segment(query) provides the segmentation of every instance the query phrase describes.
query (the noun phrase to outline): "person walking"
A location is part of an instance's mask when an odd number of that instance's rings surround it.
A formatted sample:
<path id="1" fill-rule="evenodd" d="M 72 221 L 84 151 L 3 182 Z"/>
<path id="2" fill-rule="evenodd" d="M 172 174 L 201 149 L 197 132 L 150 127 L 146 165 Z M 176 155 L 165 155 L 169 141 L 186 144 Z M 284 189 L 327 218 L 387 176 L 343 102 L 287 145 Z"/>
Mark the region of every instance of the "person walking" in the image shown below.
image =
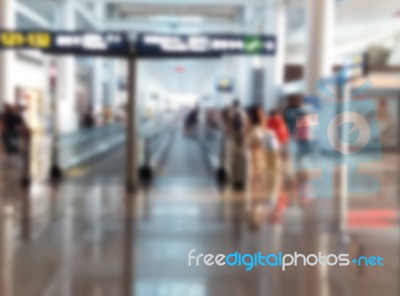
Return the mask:
<path id="1" fill-rule="evenodd" d="M 262 108 L 258 106 L 250 109 L 250 118 L 251 126 L 249 130 L 250 167 L 251 201 L 251 227 L 258 228 L 264 220 L 266 207 L 275 202 L 279 193 L 279 171 L 276 162 L 279 147 L 279 143 L 273 130 L 265 127 L 266 116 Z"/>
<path id="2" fill-rule="evenodd" d="M 225 130 L 228 138 L 228 143 L 227 148 L 228 152 L 227 156 L 229 169 L 229 176 L 231 180 L 233 188 L 236 190 L 242 190 L 247 186 L 248 168 L 247 137 L 248 121 L 246 112 L 242 109 L 238 100 L 235 100 L 232 105 L 227 111 L 226 118 L 227 116 L 227 122 Z"/>
<path id="3" fill-rule="evenodd" d="M 188 114 L 185 120 L 185 131 L 186 135 L 196 135 L 197 128 L 199 119 L 199 107 L 197 106 L 191 110 Z"/>
<path id="4" fill-rule="evenodd" d="M 16 106 L 6 105 L 5 110 L 2 116 L 2 139 L 5 150 L 8 156 L 20 153 L 20 147 L 19 143 L 21 138 L 21 135 L 25 128 L 25 123 L 23 118 Z"/>

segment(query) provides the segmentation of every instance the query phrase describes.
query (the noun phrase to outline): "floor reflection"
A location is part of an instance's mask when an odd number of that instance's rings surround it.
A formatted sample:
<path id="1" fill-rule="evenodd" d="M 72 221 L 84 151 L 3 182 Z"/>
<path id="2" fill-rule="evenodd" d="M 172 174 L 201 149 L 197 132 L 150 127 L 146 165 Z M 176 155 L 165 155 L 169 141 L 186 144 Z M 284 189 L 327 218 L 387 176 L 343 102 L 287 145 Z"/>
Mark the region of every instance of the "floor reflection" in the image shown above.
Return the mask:
<path id="1" fill-rule="evenodd" d="M 349 211 L 346 216 L 346 232 L 340 232 L 334 225 L 334 206 L 331 199 L 310 199 L 303 203 L 277 202 L 277 216 L 268 217 L 256 228 L 251 225 L 252 207 L 248 191 L 234 191 L 227 188 L 218 188 L 210 177 L 196 168 L 200 161 L 195 159 L 196 164 L 179 163 L 180 168 L 168 169 L 168 176 L 131 195 L 126 195 L 123 186 L 116 183 L 107 183 L 94 179 L 84 184 L 66 181 L 55 188 L 36 182 L 28 191 L 18 187 L 11 175 L 0 169 L 0 175 L 6 182 L 0 182 L 1 197 L 0 203 L 0 296 L 44 295 L 49 296 L 218 296 L 226 295 L 262 296 L 306 296 L 377 295 L 394 296 L 399 294 L 400 256 L 398 251 L 400 243 L 397 177 L 386 178 L 384 194 L 349 196 Z M 187 254 L 193 248 L 199 253 L 225 254 L 234 252 L 249 253 L 286 253 L 323 254 L 348 252 L 352 256 L 367 255 L 385 256 L 385 265 L 381 268 L 367 268 L 361 271 L 357 266 L 341 267 L 304 266 L 290 267 L 283 273 L 279 268 L 258 266 L 248 273 L 242 267 L 188 267 Z M 390 159 L 367 169 L 379 175 L 398 174 L 398 163 Z M 172 153 L 174 162 L 180 157 L 191 159 L 187 149 L 177 150 Z M 193 169 L 193 175 L 185 176 L 179 170 Z"/>

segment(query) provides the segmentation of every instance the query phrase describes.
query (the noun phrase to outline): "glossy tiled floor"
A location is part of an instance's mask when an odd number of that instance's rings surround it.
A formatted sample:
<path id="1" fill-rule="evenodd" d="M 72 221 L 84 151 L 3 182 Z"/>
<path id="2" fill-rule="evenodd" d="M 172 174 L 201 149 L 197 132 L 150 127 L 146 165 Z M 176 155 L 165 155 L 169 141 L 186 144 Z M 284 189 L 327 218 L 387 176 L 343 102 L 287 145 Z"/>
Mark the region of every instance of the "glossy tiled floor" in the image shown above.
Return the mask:
<path id="1" fill-rule="evenodd" d="M 98 160 L 96 170 L 101 167 L 116 172 L 111 175 L 94 175 L 83 182 L 67 181 L 56 188 L 36 184 L 28 192 L 21 189 L 9 170 L 1 171 L 0 268 L 0 296 L 129 296 L 228 296 L 288 295 L 335 296 L 346 295 L 391 296 L 399 295 L 399 234 L 396 179 L 387 178 L 386 194 L 351 198 L 350 211 L 354 217 L 349 223 L 349 232 L 355 238 L 349 246 L 341 243 L 341 237 L 332 231 L 332 205 L 330 200 L 319 200 L 308 203 L 304 208 L 290 207 L 285 210 L 281 219 L 275 223 L 265 223 L 258 231 L 250 230 L 246 212 L 246 194 L 234 194 L 228 190 L 219 191 L 205 162 L 198 143 L 177 133 L 158 178 L 151 188 L 139 190 L 135 195 L 125 195 L 118 172 L 123 166 L 123 152 L 120 148 L 104 160 Z M 380 255 L 385 257 L 385 267 L 361 270 L 354 267 L 325 269 L 316 267 L 293 267 L 284 272 L 272 267 L 254 269 L 248 272 L 242 267 L 188 267 L 187 256 L 190 249 L 196 249 L 198 253 L 263 252 L 331 252 L 363 250 L 366 255 Z M 397 171 L 398 158 L 390 154 L 380 166 L 373 166 L 380 174 L 393 176 Z M 373 211 L 375 216 L 362 216 L 365 210 Z M 90 167 L 83 170 L 86 175 L 91 174 Z M 384 217 L 376 217 L 385 210 Z M 104 182 L 109 177 L 113 182 Z"/>

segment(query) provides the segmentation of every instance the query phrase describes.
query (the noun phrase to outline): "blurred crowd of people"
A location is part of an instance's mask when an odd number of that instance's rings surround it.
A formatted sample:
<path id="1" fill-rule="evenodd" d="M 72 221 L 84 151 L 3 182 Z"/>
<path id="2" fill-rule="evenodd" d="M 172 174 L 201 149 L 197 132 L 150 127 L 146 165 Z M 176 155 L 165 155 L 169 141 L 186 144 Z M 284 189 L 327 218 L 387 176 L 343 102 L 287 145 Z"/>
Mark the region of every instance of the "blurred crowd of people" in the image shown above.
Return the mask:
<path id="1" fill-rule="evenodd" d="M 2 141 L 3 146 L 5 153 L 9 156 L 16 155 L 21 153 L 22 142 L 29 137 L 29 129 L 24 119 L 23 114 L 23 110 L 19 107 L 15 105 L 6 104 L 3 111 L 0 115 L 0 130 Z"/>
<path id="2" fill-rule="evenodd" d="M 126 106 L 120 106 L 119 108 L 113 109 L 109 106 L 105 106 L 100 112 L 95 112 L 94 107 L 89 105 L 86 110 L 80 116 L 80 129 L 89 129 L 98 127 L 109 124 L 112 124 L 116 122 L 124 122 L 126 110 Z"/>
<path id="3" fill-rule="evenodd" d="M 281 190 L 284 171 L 284 164 L 287 159 L 287 146 L 289 139 L 289 132 L 283 116 L 277 110 L 273 110 L 267 114 L 261 106 L 252 106 L 246 109 L 241 107 L 239 101 L 235 100 L 231 106 L 223 111 L 223 125 L 225 137 L 225 158 L 231 182 L 234 189 L 242 189 L 246 186 L 248 191 L 251 192 L 251 211 L 250 217 L 254 225 L 260 224 L 265 217 L 265 210 L 273 208 L 278 201 Z"/>
<path id="4" fill-rule="evenodd" d="M 265 210 L 276 213 L 276 209 L 282 201 L 283 194 L 286 203 L 293 200 L 293 194 L 300 175 L 305 172 L 295 173 L 293 164 L 300 164 L 305 157 L 311 154 L 314 145 L 312 140 L 313 136 L 309 126 L 307 113 L 302 107 L 301 98 L 295 98 L 289 104 L 285 110 L 273 109 L 266 112 L 263 107 L 255 105 L 245 108 L 240 105 L 239 100 L 234 100 L 230 106 L 218 111 L 219 114 L 206 115 L 206 124 L 209 128 L 222 130 L 224 136 L 223 155 L 221 156 L 231 187 L 237 191 L 245 190 L 251 193 L 252 212 L 251 214 L 254 224 L 259 224 L 265 217 Z M 188 112 L 185 121 L 185 131 L 187 135 L 194 135 L 200 120 L 200 108 L 197 106 Z M 290 153 L 295 145 L 296 153 Z"/>

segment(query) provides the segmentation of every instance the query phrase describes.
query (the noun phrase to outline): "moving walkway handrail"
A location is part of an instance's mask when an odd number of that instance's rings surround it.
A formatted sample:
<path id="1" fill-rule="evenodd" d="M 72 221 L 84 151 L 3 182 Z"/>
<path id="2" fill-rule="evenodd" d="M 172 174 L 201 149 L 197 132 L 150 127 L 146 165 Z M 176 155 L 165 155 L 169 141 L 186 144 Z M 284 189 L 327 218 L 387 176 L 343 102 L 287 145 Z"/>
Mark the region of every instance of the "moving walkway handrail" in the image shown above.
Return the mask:
<path id="1" fill-rule="evenodd" d="M 123 124 L 112 124 L 104 126 L 85 129 L 81 130 L 71 133 L 60 136 L 58 143 L 59 149 L 69 145 L 70 146 L 75 145 L 84 141 L 88 141 L 93 140 L 99 137 L 104 137 L 106 134 L 113 133 L 116 131 L 123 131 Z"/>
<path id="2" fill-rule="evenodd" d="M 167 118 L 157 120 L 159 121 L 153 122 L 149 122 L 139 133 L 140 137 L 145 139 L 154 138 L 159 134 L 164 131 L 165 131 L 166 127 L 168 130 L 176 121 L 175 122 L 175 117 L 171 118 Z"/>
<path id="3" fill-rule="evenodd" d="M 217 180 L 218 184 L 222 185 L 226 184 L 228 176 L 227 159 L 227 153 L 226 136 L 225 132 L 221 128 L 217 128 L 206 125 L 202 126 L 199 139 L 200 144 L 202 147 L 210 170 L 214 173 Z"/>
<path id="4" fill-rule="evenodd" d="M 123 142 L 125 138 L 124 126 L 121 124 L 112 124 L 106 126 L 82 130 L 61 136 L 57 144 L 59 152 L 58 157 L 61 167 L 67 168 L 78 164 L 88 159 L 96 156 L 104 152 L 118 144 Z"/>
<path id="5" fill-rule="evenodd" d="M 124 125 L 117 123 L 101 127 L 82 130 L 69 134 L 63 135 L 58 142 L 58 159 L 62 168 L 66 169 L 77 165 L 101 154 L 123 142 L 126 136 Z M 159 135 L 163 134 L 168 134 L 175 121 L 167 118 L 155 122 L 151 122 L 138 131 L 138 150 L 140 162 L 138 165 L 152 167 L 154 155 L 157 154 L 156 148 L 159 149 L 162 143 L 158 143 L 160 139 L 165 139 Z"/>
<path id="6" fill-rule="evenodd" d="M 222 156 L 224 148 L 225 138 L 224 132 L 217 128 L 212 128 L 208 126 L 204 126 L 204 127 L 201 133 L 200 142 L 203 147 L 208 158 L 208 162 L 213 170 L 216 170 L 222 166 L 224 166 L 224 162 Z"/>
<path id="7" fill-rule="evenodd" d="M 173 128 L 176 121 L 170 118 L 161 121 L 150 124 L 140 132 L 139 140 L 140 150 L 139 148 L 140 154 L 139 169 L 142 179 L 147 181 L 152 178 L 154 169 L 155 170 L 160 157 L 166 153 L 164 153 L 167 149 L 170 138 L 171 132 Z M 157 147 L 157 151 L 153 150 Z M 163 134 L 167 137 L 162 137 Z M 162 140 L 162 142 L 158 142 Z"/>

